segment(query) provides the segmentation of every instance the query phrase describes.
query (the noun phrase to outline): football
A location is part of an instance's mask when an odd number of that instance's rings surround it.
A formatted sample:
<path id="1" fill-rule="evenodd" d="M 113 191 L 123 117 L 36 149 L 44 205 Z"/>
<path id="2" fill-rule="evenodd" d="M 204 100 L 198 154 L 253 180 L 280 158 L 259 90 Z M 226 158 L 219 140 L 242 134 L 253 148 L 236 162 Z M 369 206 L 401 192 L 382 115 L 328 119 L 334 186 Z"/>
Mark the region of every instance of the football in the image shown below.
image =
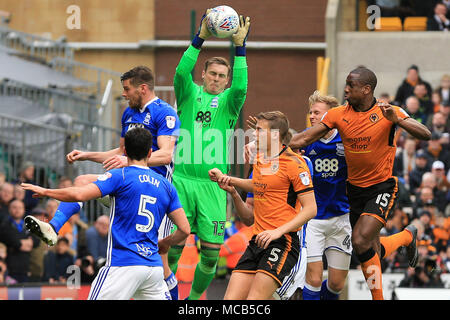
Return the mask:
<path id="1" fill-rule="evenodd" d="M 239 17 L 236 11 L 232 8 L 226 5 L 222 5 L 211 9 L 210 13 L 206 16 L 208 29 L 215 37 L 222 38 L 227 38 L 231 36 L 238 31 L 239 23 Z"/>

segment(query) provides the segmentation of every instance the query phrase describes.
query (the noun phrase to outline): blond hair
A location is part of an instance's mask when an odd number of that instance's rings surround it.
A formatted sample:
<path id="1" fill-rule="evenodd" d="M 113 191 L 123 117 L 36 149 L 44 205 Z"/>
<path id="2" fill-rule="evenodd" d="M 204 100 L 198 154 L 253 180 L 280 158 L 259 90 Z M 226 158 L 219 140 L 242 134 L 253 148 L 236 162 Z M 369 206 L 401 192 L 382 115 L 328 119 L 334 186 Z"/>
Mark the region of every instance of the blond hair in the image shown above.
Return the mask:
<path id="1" fill-rule="evenodd" d="M 313 104 L 320 103 L 324 103 L 330 107 L 328 108 L 333 108 L 338 106 L 339 104 L 338 100 L 335 97 L 321 94 L 320 91 L 316 90 L 309 98 L 309 106 L 310 108 Z"/>

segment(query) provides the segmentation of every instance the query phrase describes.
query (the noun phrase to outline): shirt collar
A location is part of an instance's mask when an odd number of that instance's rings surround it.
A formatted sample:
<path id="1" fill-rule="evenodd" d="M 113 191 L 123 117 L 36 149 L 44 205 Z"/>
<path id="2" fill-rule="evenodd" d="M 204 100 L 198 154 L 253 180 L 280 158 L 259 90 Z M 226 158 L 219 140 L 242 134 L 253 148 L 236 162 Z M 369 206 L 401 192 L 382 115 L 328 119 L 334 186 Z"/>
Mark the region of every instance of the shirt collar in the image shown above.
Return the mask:
<path id="1" fill-rule="evenodd" d="M 140 113 L 143 113 L 148 106 L 152 103 L 158 99 L 158 98 L 156 95 L 155 98 L 154 98 L 148 102 L 140 109 L 139 108 Z"/>

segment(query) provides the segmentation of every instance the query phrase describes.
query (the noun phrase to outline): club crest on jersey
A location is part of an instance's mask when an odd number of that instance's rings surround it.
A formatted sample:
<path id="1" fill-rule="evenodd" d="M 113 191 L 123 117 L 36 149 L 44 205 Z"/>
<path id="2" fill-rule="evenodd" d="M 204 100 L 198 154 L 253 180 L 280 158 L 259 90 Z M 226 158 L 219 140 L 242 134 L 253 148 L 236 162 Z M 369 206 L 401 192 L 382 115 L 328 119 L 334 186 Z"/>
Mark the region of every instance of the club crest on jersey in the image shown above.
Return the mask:
<path id="1" fill-rule="evenodd" d="M 212 99 L 210 106 L 212 108 L 217 108 L 218 106 L 218 97 L 216 97 Z"/>
<path id="2" fill-rule="evenodd" d="M 175 127 L 176 119 L 174 116 L 167 116 L 165 117 L 166 121 L 166 124 L 169 129 L 173 129 Z"/>
<path id="3" fill-rule="evenodd" d="M 344 147 L 343 143 L 336 143 L 336 154 L 339 156 L 345 156 Z"/>
<path id="4" fill-rule="evenodd" d="M 148 111 L 146 115 L 146 116 L 143 122 L 144 124 L 149 125 L 151 117 L 150 113 Z"/>
<path id="5" fill-rule="evenodd" d="M 276 173 L 278 171 L 279 167 L 279 163 L 275 162 L 277 163 L 273 163 L 271 166 L 271 169 L 272 173 Z"/>
<path id="6" fill-rule="evenodd" d="M 305 186 L 308 186 L 310 184 L 310 180 L 309 175 L 307 172 L 303 172 L 299 174 L 299 176 L 302 182 Z"/>
<path id="7" fill-rule="evenodd" d="M 108 172 L 105 173 L 101 175 L 99 175 L 97 179 L 100 181 L 104 181 L 108 179 L 112 176 L 112 174 Z"/>
<path id="8" fill-rule="evenodd" d="M 376 123 L 379 119 L 379 117 L 376 113 L 372 113 L 369 117 L 371 122 Z"/>

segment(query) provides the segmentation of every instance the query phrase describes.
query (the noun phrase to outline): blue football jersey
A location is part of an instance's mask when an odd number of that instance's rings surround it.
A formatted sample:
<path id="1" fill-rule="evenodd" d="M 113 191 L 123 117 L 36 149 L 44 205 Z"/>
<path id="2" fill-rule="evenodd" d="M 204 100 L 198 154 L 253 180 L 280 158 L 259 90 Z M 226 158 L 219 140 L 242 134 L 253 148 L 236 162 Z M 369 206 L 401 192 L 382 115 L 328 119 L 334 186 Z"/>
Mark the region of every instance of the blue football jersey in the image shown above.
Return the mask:
<path id="1" fill-rule="evenodd" d="M 100 176 L 95 183 L 101 191 L 102 196 L 109 195 L 111 199 L 110 228 L 108 235 L 107 260 L 106 266 L 130 266 L 135 265 L 162 266 L 162 261 L 158 251 L 158 230 L 165 213 L 170 213 L 181 207 L 176 190 L 168 180 L 147 167 L 135 166 L 130 166 L 111 170 Z"/>
<path id="2" fill-rule="evenodd" d="M 326 219 L 345 214 L 349 212 L 349 206 L 346 194 L 347 167 L 344 154 L 344 148 L 339 133 L 336 131 L 331 137 L 327 139 L 322 138 L 306 147 L 305 149 L 305 155 L 311 159 L 313 166 L 313 182 L 315 195 L 317 206 L 317 214 L 315 219 Z"/>
<path id="3" fill-rule="evenodd" d="M 133 128 L 138 127 L 144 128 L 150 131 L 153 137 L 152 152 L 159 150 L 157 142 L 157 138 L 164 135 L 175 136 L 179 136 L 180 121 L 176 112 L 169 104 L 159 98 L 155 98 L 148 103 L 141 110 L 128 107 L 124 112 L 122 116 L 122 128 L 121 137 L 124 137 L 127 131 Z M 173 160 L 171 164 L 157 167 L 150 167 L 155 171 L 171 181 L 173 170 Z"/>

